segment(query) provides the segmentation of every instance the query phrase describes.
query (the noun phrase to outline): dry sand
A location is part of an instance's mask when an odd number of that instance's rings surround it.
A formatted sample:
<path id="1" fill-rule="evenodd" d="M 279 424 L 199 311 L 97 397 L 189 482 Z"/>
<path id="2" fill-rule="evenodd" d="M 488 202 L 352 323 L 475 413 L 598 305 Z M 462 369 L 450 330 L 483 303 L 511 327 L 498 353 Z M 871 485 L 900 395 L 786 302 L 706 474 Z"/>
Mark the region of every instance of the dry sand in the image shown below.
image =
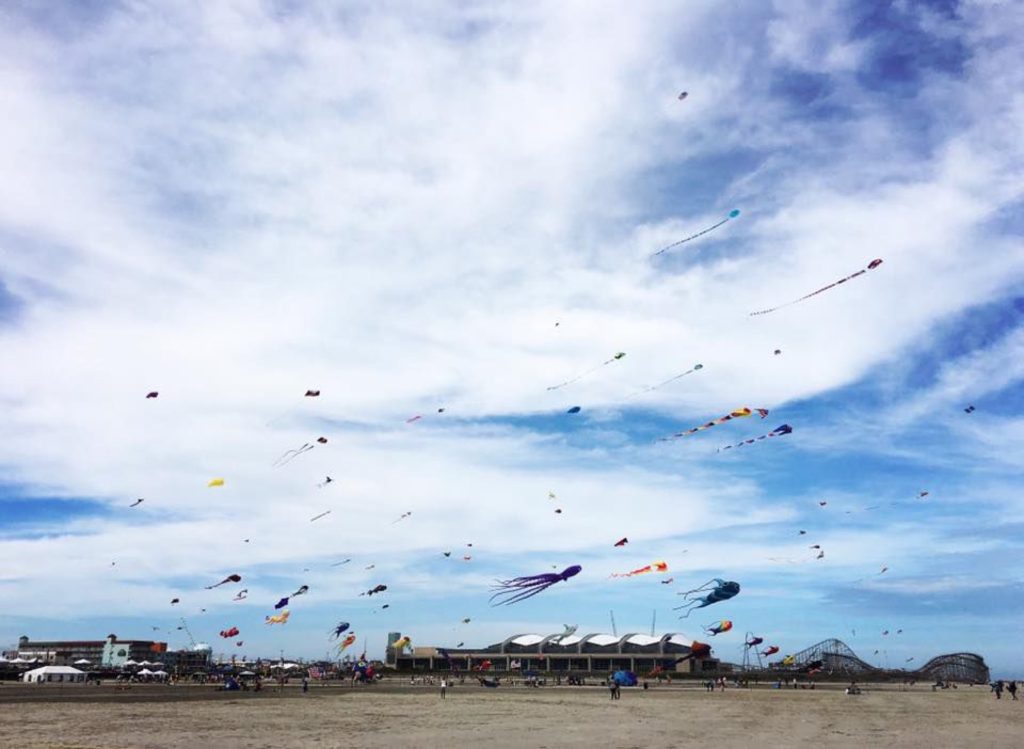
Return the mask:
<path id="1" fill-rule="evenodd" d="M 0 686 L 0 747 L 15 749 L 141 749 L 145 748 L 232 749 L 305 747 L 340 748 L 483 746 L 487 749 L 578 747 L 635 748 L 697 746 L 715 749 L 786 747 L 1024 747 L 1024 702 L 997 701 L 986 686 L 933 692 L 927 686 L 901 692 L 898 687 L 868 688 L 862 696 L 847 696 L 837 687 L 812 690 L 729 689 L 711 695 L 698 688 L 623 689 L 621 701 L 611 702 L 605 688 L 483 688 L 468 685 L 452 688 L 443 702 L 436 688 L 384 685 L 357 688 L 313 686 L 307 696 L 290 686 L 281 695 L 273 688 L 259 694 L 217 692 L 208 687 L 137 686 L 125 693 L 106 687 Z"/>

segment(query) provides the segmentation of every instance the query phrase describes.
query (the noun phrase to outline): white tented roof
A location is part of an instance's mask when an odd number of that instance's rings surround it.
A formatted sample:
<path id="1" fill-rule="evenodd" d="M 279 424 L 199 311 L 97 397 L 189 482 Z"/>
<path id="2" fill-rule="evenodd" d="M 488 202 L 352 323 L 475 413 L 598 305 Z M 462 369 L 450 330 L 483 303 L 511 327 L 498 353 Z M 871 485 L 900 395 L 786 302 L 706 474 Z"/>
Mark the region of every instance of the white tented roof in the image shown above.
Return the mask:
<path id="1" fill-rule="evenodd" d="M 523 634 L 525 635 L 520 635 L 513 638 L 509 641 L 512 644 L 523 646 L 531 646 L 539 643 L 545 639 L 544 636 L 533 634 Z"/>
<path id="2" fill-rule="evenodd" d="M 670 636 L 668 641 L 677 644 L 689 647 L 694 640 L 686 634 L 680 633 L 675 633 Z"/>
<path id="3" fill-rule="evenodd" d="M 554 641 L 557 645 L 562 646 L 569 646 L 577 644 L 584 638 L 578 635 L 570 635 L 565 637 L 562 637 Z"/>
<path id="4" fill-rule="evenodd" d="M 625 642 L 632 644 L 643 646 L 653 645 L 660 642 L 661 638 L 640 634 L 635 634 L 625 638 Z"/>
<path id="5" fill-rule="evenodd" d="M 28 671 L 23 675 L 27 678 L 34 675 L 63 674 L 84 674 L 84 672 L 78 669 L 68 666 L 46 666 Z"/>
<path id="6" fill-rule="evenodd" d="M 612 645 L 619 642 L 619 637 L 613 635 L 603 634 L 591 635 L 587 640 L 587 643 L 602 646 Z"/>

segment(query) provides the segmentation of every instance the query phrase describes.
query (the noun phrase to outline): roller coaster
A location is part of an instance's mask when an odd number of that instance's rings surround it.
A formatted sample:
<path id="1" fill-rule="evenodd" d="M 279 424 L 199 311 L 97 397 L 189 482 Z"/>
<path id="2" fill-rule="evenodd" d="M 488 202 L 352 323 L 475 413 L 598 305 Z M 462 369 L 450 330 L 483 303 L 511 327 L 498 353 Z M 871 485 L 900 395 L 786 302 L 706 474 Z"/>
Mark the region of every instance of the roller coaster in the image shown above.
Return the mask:
<path id="1" fill-rule="evenodd" d="M 822 641 L 788 657 L 785 662 L 779 661 L 768 664 L 763 670 L 772 673 L 786 674 L 814 672 L 822 675 L 873 680 L 910 679 L 922 681 L 951 681 L 965 683 L 988 683 L 990 679 L 989 669 L 981 656 L 971 653 L 956 653 L 937 656 L 915 670 L 895 669 L 886 669 L 871 665 L 862 659 L 843 641 L 834 638 Z"/>

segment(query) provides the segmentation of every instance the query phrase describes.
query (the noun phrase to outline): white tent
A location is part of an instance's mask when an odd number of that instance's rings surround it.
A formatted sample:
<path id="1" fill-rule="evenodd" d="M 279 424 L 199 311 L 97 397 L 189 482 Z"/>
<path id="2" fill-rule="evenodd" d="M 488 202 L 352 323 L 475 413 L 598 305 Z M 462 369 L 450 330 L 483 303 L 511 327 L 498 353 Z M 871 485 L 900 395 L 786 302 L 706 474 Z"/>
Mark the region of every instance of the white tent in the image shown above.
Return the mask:
<path id="1" fill-rule="evenodd" d="M 166 677 L 169 675 L 166 671 L 160 670 L 153 672 L 153 675 L 157 677 L 162 678 Z"/>
<path id="2" fill-rule="evenodd" d="M 154 674 L 154 672 L 146 668 L 144 668 L 139 671 L 138 671 L 136 675 L 139 676 L 150 676 Z"/>
<path id="3" fill-rule="evenodd" d="M 74 661 L 74 665 L 78 666 L 79 665 L 83 665 L 88 666 L 92 665 L 90 661 L 86 659 L 83 659 L 85 658 Z"/>
<path id="4" fill-rule="evenodd" d="M 67 666 L 46 666 L 30 670 L 22 674 L 22 680 L 27 683 L 84 683 L 86 679 L 86 673 L 78 669 Z"/>
<path id="5" fill-rule="evenodd" d="M 129 659 L 129 660 L 125 661 L 123 665 L 126 666 L 134 666 L 141 665 L 139 664 L 133 660 Z"/>

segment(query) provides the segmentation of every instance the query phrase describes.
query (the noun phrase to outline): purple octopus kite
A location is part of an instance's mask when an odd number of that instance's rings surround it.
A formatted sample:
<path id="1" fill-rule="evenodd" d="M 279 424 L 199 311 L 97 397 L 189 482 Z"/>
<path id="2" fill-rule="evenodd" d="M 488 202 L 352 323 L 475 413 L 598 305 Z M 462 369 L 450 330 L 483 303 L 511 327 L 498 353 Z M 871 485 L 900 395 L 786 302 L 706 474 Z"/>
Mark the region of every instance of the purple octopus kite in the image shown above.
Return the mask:
<path id="1" fill-rule="evenodd" d="M 513 578 L 509 580 L 497 581 L 497 585 L 493 588 L 496 592 L 491 597 L 492 606 L 512 604 L 524 600 L 537 594 L 558 582 L 565 581 L 581 572 L 582 568 L 579 564 L 565 568 L 561 573 L 551 573 Z M 494 604 L 495 599 L 500 599 Z"/>

